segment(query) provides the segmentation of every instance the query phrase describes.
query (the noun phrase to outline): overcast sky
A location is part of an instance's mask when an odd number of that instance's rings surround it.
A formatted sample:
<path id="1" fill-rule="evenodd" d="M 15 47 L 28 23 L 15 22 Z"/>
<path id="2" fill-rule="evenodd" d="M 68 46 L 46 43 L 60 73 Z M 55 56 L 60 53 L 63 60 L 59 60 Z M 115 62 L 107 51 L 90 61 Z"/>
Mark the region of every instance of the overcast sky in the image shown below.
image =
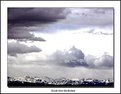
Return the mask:
<path id="1" fill-rule="evenodd" d="M 102 79 L 113 78 L 113 64 L 114 66 L 113 57 L 113 8 L 8 8 L 8 75 L 11 76 L 27 76 L 25 75 L 44 77 L 42 76 L 47 76 L 57 78 L 61 77 L 74 78 L 95 78 Z M 76 62 L 67 62 L 67 61 L 76 59 L 81 61 L 74 63 Z M 76 53 L 73 56 L 72 52 Z"/>

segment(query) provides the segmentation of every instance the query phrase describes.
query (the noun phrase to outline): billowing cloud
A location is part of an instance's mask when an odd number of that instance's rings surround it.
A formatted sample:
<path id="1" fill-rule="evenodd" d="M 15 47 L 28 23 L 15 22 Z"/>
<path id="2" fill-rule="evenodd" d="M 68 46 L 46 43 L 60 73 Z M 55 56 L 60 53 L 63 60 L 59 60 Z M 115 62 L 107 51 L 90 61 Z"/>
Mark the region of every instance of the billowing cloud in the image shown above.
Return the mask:
<path id="1" fill-rule="evenodd" d="M 107 67 L 112 68 L 113 66 L 113 57 L 109 55 L 105 55 L 101 56 L 101 57 L 96 59 L 95 61 L 95 65 L 98 67 Z"/>
<path id="2" fill-rule="evenodd" d="M 97 58 L 95 56 L 89 55 L 85 57 L 85 59 L 90 68 L 100 68 L 98 69 L 103 68 L 112 68 L 114 64 L 113 60 L 113 56 L 107 55 L 109 54 L 105 54 Z"/>
<path id="3" fill-rule="evenodd" d="M 87 67 L 88 65 L 84 59 L 84 55 L 85 56 L 83 52 L 80 50 L 74 47 L 70 48 L 70 49 L 66 51 L 62 51 L 58 50 L 54 53 L 53 54 L 51 57 L 52 57 L 55 63 L 55 64 L 69 67 L 78 67 L 82 66 L 83 67 Z"/>
<path id="4" fill-rule="evenodd" d="M 113 62 L 114 64 L 113 60 L 113 56 L 111 56 L 107 54 L 105 54 L 99 57 L 93 56 L 91 55 L 85 56 L 83 52 L 79 49 L 75 48 L 72 48 L 67 51 L 59 51 L 59 50 L 57 51 L 52 55 L 55 60 L 54 62 L 55 62 L 60 65 L 64 66 L 73 67 L 78 67 L 82 66 L 88 68 L 96 68 L 100 69 L 105 68 L 112 68 L 113 66 Z"/>
<path id="5" fill-rule="evenodd" d="M 19 42 L 11 42 L 13 43 L 8 43 L 8 54 L 12 56 L 16 56 L 17 54 L 21 54 L 35 52 L 40 52 L 42 50 L 40 49 L 35 46 L 31 46 L 29 47 L 24 44 L 20 44 Z"/>

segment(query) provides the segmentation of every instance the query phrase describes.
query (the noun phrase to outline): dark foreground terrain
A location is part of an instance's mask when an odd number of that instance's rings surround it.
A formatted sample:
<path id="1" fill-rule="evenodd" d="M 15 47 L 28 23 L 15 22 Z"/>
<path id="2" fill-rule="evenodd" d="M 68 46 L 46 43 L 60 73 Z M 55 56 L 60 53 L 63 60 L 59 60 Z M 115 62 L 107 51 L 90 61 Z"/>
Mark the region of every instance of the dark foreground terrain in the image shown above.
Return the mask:
<path id="1" fill-rule="evenodd" d="M 106 81 L 92 80 L 90 81 L 86 80 L 82 81 L 78 80 L 79 81 L 75 80 L 76 81 L 72 80 L 67 80 L 65 79 L 49 81 L 38 79 L 39 80 L 31 81 L 26 81 L 12 80 L 8 80 L 8 87 L 114 87 L 114 82 Z"/>

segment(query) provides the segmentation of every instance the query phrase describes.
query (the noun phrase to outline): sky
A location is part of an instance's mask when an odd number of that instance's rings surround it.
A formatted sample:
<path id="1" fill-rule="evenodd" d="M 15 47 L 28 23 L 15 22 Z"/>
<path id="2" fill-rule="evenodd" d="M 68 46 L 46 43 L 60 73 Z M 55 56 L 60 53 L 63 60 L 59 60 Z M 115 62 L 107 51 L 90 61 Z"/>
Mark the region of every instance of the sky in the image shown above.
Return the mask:
<path id="1" fill-rule="evenodd" d="M 26 75 L 43 77 L 46 76 L 54 78 L 66 77 L 71 79 L 76 78 L 89 78 L 104 79 L 113 78 L 113 68 L 114 64 L 113 59 L 113 32 L 114 34 L 113 27 L 113 8 L 8 8 L 8 76 L 18 77 L 21 76 L 28 76 Z"/>

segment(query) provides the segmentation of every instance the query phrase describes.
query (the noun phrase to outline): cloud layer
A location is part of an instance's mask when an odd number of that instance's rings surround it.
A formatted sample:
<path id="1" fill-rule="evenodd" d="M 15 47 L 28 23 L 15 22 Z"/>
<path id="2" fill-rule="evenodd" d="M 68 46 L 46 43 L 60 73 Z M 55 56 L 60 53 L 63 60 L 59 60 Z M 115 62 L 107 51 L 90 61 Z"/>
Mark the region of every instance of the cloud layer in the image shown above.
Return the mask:
<path id="1" fill-rule="evenodd" d="M 74 8 L 71 8 L 70 10 L 71 12 L 69 16 L 69 17 L 74 19 L 71 19 L 75 22 L 73 23 L 77 23 L 81 25 L 92 26 L 108 26 L 113 25 L 113 8 L 76 8 L 78 9 Z"/>
<path id="2" fill-rule="evenodd" d="M 26 40 L 33 41 L 45 41 L 43 38 L 39 37 L 35 37 L 34 34 L 31 33 L 27 31 L 24 30 L 27 30 L 23 28 L 25 27 L 21 28 L 23 27 L 13 27 L 15 28 L 11 28 L 8 32 L 8 39 L 13 39 L 23 41 L 28 41 Z"/>
<path id="3" fill-rule="evenodd" d="M 71 67 L 69 68 L 80 67 L 80 68 L 83 67 L 87 68 L 96 69 L 113 68 L 114 63 L 113 61 L 113 57 L 107 54 L 105 54 L 99 57 L 94 56 L 90 55 L 86 56 L 84 54 L 81 50 L 74 47 L 73 47 L 68 50 L 64 51 L 58 50 L 50 55 L 44 55 L 43 53 L 26 55 L 27 56 L 20 57 L 19 55 L 18 60 L 14 60 L 17 61 L 21 61 L 26 63 L 20 63 L 20 65 L 23 64 L 33 64 L 43 66 L 52 66 L 50 67 L 56 66 Z M 17 43 L 11 43 L 7 46 L 9 46 L 8 53 L 8 54 L 12 56 L 16 56 L 17 54 L 21 54 L 34 52 L 38 52 L 42 51 L 38 48 L 34 46 L 28 47 L 26 45 Z M 15 49 L 12 48 L 15 47 Z M 13 60 L 12 62 L 14 62 Z"/>
<path id="4" fill-rule="evenodd" d="M 28 31 L 29 33 L 30 31 L 32 32 L 49 33 L 56 32 L 59 30 L 67 29 L 68 30 L 78 29 L 80 28 L 93 27 L 95 30 L 95 27 L 101 27 L 99 28 L 105 27 L 109 27 L 109 28 L 113 26 L 113 8 L 9 8 L 8 11 L 8 20 L 10 33 L 12 32 L 11 28 L 20 27 L 22 26 L 23 27 L 21 28 L 26 27 L 28 28 L 24 29 L 24 32 Z"/>
<path id="5" fill-rule="evenodd" d="M 17 56 L 17 54 L 22 54 L 34 52 L 40 52 L 42 50 L 40 49 L 35 46 L 31 46 L 29 47 L 24 44 L 20 44 L 19 42 L 14 43 L 16 42 L 11 42 L 13 43 L 8 43 L 8 54 L 12 56 Z"/>
<path id="6" fill-rule="evenodd" d="M 44 53 L 32 53 L 20 54 L 16 57 L 8 56 L 8 75 L 15 76 L 24 76 L 28 75 L 33 76 L 37 76 L 41 77 L 45 76 L 57 78 L 61 77 L 72 78 L 88 78 L 105 79 L 112 78 L 113 76 L 113 57 L 107 54 L 105 54 L 97 58 L 97 57 L 91 55 L 87 56 L 85 56 L 83 52 L 81 50 L 77 49 L 73 51 L 72 50 L 62 51 L 57 51 L 54 53 L 48 56 L 43 54 Z M 80 53 L 80 55 L 79 55 L 75 53 Z"/>

